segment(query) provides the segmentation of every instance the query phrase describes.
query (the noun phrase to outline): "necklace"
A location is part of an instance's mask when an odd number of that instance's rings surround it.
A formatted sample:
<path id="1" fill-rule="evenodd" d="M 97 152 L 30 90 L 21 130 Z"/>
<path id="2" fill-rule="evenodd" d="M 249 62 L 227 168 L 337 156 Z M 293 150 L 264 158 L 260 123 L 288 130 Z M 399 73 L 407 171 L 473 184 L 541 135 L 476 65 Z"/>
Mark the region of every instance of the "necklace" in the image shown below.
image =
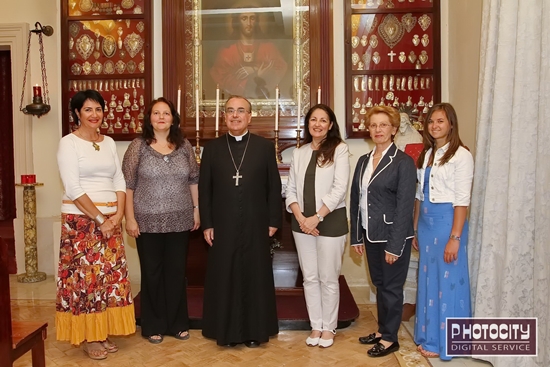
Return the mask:
<path id="1" fill-rule="evenodd" d="M 83 139 L 87 141 L 93 142 L 92 143 L 92 145 L 95 150 L 96 151 L 100 151 L 100 147 L 97 143 L 98 139 L 99 140 L 101 136 L 99 133 L 96 139 L 87 138 L 86 139 L 78 129 L 77 131 L 79 136 Z"/>
<path id="2" fill-rule="evenodd" d="M 226 138 L 228 149 L 230 153 L 231 158 L 236 171 L 236 174 L 231 178 L 235 179 L 235 186 L 239 186 L 239 179 L 244 177 L 243 176 L 239 174 L 240 169 L 243 163 L 244 159 L 250 139 L 250 134 L 249 137 L 248 137 L 244 152 L 239 165 L 237 168 L 229 143 L 228 134 L 226 134 Z"/>

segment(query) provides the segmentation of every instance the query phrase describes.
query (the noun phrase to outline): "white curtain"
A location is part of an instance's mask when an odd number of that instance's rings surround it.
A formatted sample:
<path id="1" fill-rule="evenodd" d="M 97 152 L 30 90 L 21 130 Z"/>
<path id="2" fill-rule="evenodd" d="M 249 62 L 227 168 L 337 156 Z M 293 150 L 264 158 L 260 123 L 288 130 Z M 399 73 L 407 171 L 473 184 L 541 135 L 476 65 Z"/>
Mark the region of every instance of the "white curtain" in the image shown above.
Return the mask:
<path id="1" fill-rule="evenodd" d="M 470 220 L 470 236 L 469 245 L 474 316 L 497 317 L 538 317 L 538 357 L 494 357 L 482 358 L 498 366 L 550 366 L 550 291 L 550 51 L 550 0 L 484 0 L 483 9 L 475 171 Z"/>

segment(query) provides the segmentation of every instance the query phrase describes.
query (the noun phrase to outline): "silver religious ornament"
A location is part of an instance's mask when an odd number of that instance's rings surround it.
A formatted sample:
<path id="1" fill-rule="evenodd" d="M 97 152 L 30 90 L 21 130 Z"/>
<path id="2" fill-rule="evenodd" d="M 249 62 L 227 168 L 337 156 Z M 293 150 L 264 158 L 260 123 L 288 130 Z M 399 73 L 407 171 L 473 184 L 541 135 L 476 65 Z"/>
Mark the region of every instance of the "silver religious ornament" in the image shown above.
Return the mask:
<path id="1" fill-rule="evenodd" d="M 360 60 L 359 54 L 357 52 L 353 52 L 351 58 L 352 63 L 353 65 L 357 65 L 357 64 Z"/>
<path id="2" fill-rule="evenodd" d="M 110 58 L 114 56 L 116 51 L 116 41 L 113 36 L 109 35 L 107 35 L 103 38 L 102 45 L 102 51 L 104 55 L 108 58 Z"/>
<path id="3" fill-rule="evenodd" d="M 76 38 L 80 32 L 80 26 L 78 22 L 71 22 L 69 26 L 69 32 L 72 37 Z"/>
<path id="4" fill-rule="evenodd" d="M 128 93 L 124 93 L 124 96 L 123 107 L 130 107 L 131 105 L 131 103 L 129 99 L 130 98 L 130 94 Z"/>
<path id="5" fill-rule="evenodd" d="M 381 90 L 379 88 L 380 81 L 378 76 L 376 76 L 375 79 L 375 90 L 377 91 Z"/>
<path id="6" fill-rule="evenodd" d="M 138 64 L 138 69 L 142 74 L 145 70 L 145 63 L 146 62 L 142 61 Z"/>
<path id="7" fill-rule="evenodd" d="M 142 126 L 141 122 L 138 122 L 138 125 L 135 131 L 137 133 L 142 133 Z"/>
<path id="8" fill-rule="evenodd" d="M 358 125 L 358 130 L 361 131 L 367 130 L 366 129 L 365 120 L 363 119 L 361 119 L 361 122 L 359 126 Z"/>
<path id="9" fill-rule="evenodd" d="M 71 67 L 71 71 L 73 75 L 80 75 L 82 71 L 82 68 L 80 64 L 76 63 L 74 63 Z"/>
<path id="10" fill-rule="evenodd" d="M 379 106 L 385 106 L 384 97 L 381 97 L 381 102 L 380 100 Z"/>
<path id="11" fill-rule="evenodd" d="M 116 111 L 117 112 L 121 113 L 122 111 L 123 113 L 124 109 L 122 106 L 122 101 L 119 100 L 117 104 Z"/>
<path id="12" fill-rule="evenodd" d="M 421 42 L 424 47 L 427 47 L 429 43 L 429 36 L 426 34 L 425 33 L 422 37 Z"/>
<path id="13" fill-rule="evenodd" d="M 358 123 L 359 121 L 359 116 L 354 110 L 353 114 L 354 118 L 353 116 L 352 122 L 354 123 Z"/>
<path id="14" fill-rule="evenodd" d="M 112 94 L 111 97 L 111 101 L 109 103 L 109 107 L 114 108 L 116 108 L 117 104 L 116 102 L 117 96 L 114 94 Z"/>
<path id="15" fill-rule="evenodd" d="M 144 25 L 143 21 L 140 21 L 136 26 L 136 28 L 141 34 L 144 30 Z"/>
<path id="16" fill-rule="evenodd" d="M 115 70 L 120 74 L 124 73 L 125 69 L 126 69 L 126 65 L 122 60 L 118 60 L 116 64 L 115 65 Z"/>
<path id="17" fill-rule="evenodd" d="M 368 89 L 369 91 L 373 91 L 373 80 L 372 76 L 368 76 L 368 82 L 367 80 Z"/>
<path id="18" fill-rule="evenodd" d="M 418 90 L 418 78 L 416 75 L 413 80 L 413 84 L 414 90 Z"/>
<path id="19" fill-rule="evenodd" d="M 413 105 L 412 101 L 412 97 L 410 96 L 406 97 L 408 98 L 406 104 L 406 106 L 410 106 L 409 107 Z"/>
<path id="20" fill-rule="evenodd" d="M 368 43 L 367 38 L 366 34 L 365 36 L 364 34 L 361 38 L 360 42 L 363 47 L 366 47 L 367 43 Z"/>
<path id="21" fill-rule="evenodd" d="M 428 106 L 429 108 L 433 107 L 434 101 L 433 102 L 433 98 L 432 96 L 430 103 L 429 101 Z"/>
<path id="22" fill-rule="evenodd" d="M 401 21 L 403 25 L 407 32 L 408 33 L 410 33 L 416 24 L 417 18 L 413 16 L 412 17 L 412 13 L 408 13 L 404 15 L 403 15 L 401 19 Z"/>
<path id="23" fill-rule="evenodd" d="M 105 116 L 101 125 L 102 130 L 103 129 L 107 129 L 108 127 L 107 119 Z"/>
<path id="24" fill-rule="evenodd" d="M 107 119 L 109 120 L 113 120 L 114 118 L 114 109 L 111 108 L 109 111 L 108 116 L 107 114 Z"/>
<path id="25" fill-rule="evenodd" d="M 425 89 L 425 78 L 423 77 L 421 77 L 420 82 L 420 89 Z"/>
<path id="26" fill-rule="evenodd" d="M 367 78 L 366 76 L 362 76 L 361 81 L 361 91 L 366 91 L 367 89 L 367 85 L 366 87 L 367 82 Z"/>
<path id="27" fill-rule="evenodd" d="M 430 77 L 426 77 L 426 89 L 430 89 L 430 83 L 431 79 Z"/>
<path id="28" fill-rule="evenodd" d="M 404 34 L 404 28 L 401 22 L 392 14 L 386 15 L 378 28 L 378 33 L 382 39 L 390 49 L 393 49 L 396 44 L 401 40 Z"/>
<path id="29" fill-rule="evenodd" d="M 90 36 L 86 34 L 83 35 L 77 39 L 76 44 L 76 49 L 78 53 L 79 53 L 83 60 L 87 60 L 88 58 L 92 53 L 94 49 L 94 43 Z"/>
<path id="30" fill-rule="evenodd" d="M 360 108 L 361 106 L 360 101 L 361 100 L 357 97 L 354 104 L 351 106 L 354 108 Z"/>
<path id="31" fill-rule="evenodd" d="M 409 61 L 413 64 L 414 64 L 417 58 L 416 54 L 411 50 L 408 57 Z"/>
<path id="32" fill-rule="evenodd" d="M 426 64 L 428 60 L 428 56 L 426 51 L 424 50 L 422 50 L 419 56 L 419 59 L 422 64 Z"/>
<path id="33" fill-rule="evenodd" d="M 387 75 L 383 75 L 382 82 L 382 89 L 383 91 L 387 91 L 388 89 L 387 90 L 388 77 Z"/>
<path id="34" fill-rule="evenodd" d="M 401 80 L 401 90 L 404 91 L 406 90 L 406 83 L 407 79 L 404 75 Z"/>
<path id="35" fill-rule="evenodd" d="M 129 73 L 134 73 L 136 69 L 137 65 L 136 64 L 133 60 L 129 60 L 127 64 L 127 69 Z"/>
<path id="36" fill-rule="evenodd" d="M 362 55 L 362 59 L 365 65 L 369 65 L 371 61 L 371 57 L 370 50 L 368 50 Z"/>
<path id="37" fill-rule="evenodd" d="M 109 127 L 107 133 L 110 134 L 114 134 L 114 130 L 112 122 L 111 124 L 110 122 Z"/>
<path id="38" fill-rule="evenodd" d="M 376 48 L 378 44 L 378 40 L 376 35 L 371 35 L 369 42 L 369 43 L 372 48 Z"/>
<path id="39" fill-rule="evenodd" d="M 420 60 L 417 60 L 415 67 L 415 69 L 421 69 L 421 64 Z"/>
<path id="40" fill-rule="evenodd" d="M 405 52 L 401 51 L 398 58 L 401 63 L 404 63 L 407 59 L 406 54 L 405 56 Z"/>
<path id="41" fill-rule="evenodd" d="M 92 65 L 87 61 L 82 64 L 82 71 L 83 71 L 85 75 L 89 75 L 91 73 L 92 69 Z"/>
<path id="42" fill-rule="evenodd" d="M 399 103 L 399 98 L 397 97 L 395 97 L 394 101 L 392 105 L 394 106 L 392 107 L 398 108 L 400 104 Z"/>
<path id="43" fill-rule="evenodd" d="M 395 97 L 394 93 L 390 91 L 390 92 L 387 93 L 385 98 L 388 100 L 394 100 L 394 96 Z"/>
<path id="44" fill-rule="evenodd" d="M 411 91 L 413 90 L 413 78 L 414 77 L 410 76 L 409 75 L 407 84 L 408 86 L 408 90 Z"/>
<path id="45" fill-rule="evenodd" d="M 74 45 L 74 41 L 73 37 L 70 37 L 69 42 L 69 49 L 72 49 Z"/>
<path id="46" fill-rule="evenodd" d="M 366 114 L 366 106 L 367 105 L 363 104 L 360 111 L 360 114 L 364 114 L 362 115 Z"/>
<path id="47" fill-rule="evenodd" d="M 352 48 L 356 48 L 359 44 L 359 38 L 358 36 L 354 36 L 351 38 L 351 42 Z"/>
<path id="48" fill-rule="evenodd" d="M 125 120 L 129 120 L 131 119 L 130 110 L 128 107 L 125 111 L 125 115 L 124 113 L 123 118 Z"/>
<path id="49" fill-rule="evenodd" d="M 96 75 L 101 74 L 101 73 L 103 69 L 103 64 L 98 61 L 95 61 L 93 65 L 92 63 L 92 69 L 93 71 Z"/>
<path id="50" fill-rule="evenodd" d="M 357 68 L 357 70 L 364 70 L 364 63 L 361 61 L 359 61 Z"/>
<path id="51" fill-rule="evenodd" d="M 373 55 L 372 59 L 375 64 L 379 64 L 380 60 L 380 56 L 378 52 L 376 50 Z"/>
<path id="52" fill-rule="evenodd" d="M 130 54 L 131 58 L 134 58 L 141 50 L 144 44 L 144 42 L 140 35 L 135 33 L 131 33 L 131 34 L 127 36 L 124 40 L 124 45 L 129 54 Z"/>
<path id="53" fill-rule="evenodd" d="M 132 117 L 131 120 L 129 127 L 133 130 L 135 130 L 136 126 L 135 121 L 135 117 Z"/>
<path id="54" fill-rule="evenodd" d="M 425 97 L 421 96 L 419 98 L 418 106 L 421 107 L 425 106 L 424 98 Z"/>
<path id="55" fill-rule="evenodd" d="M 416 35 L 413 35 L 412 44 L 413 42 L 414 46 L 418 46 L 419 45 L 421 41 L 418 34 L 414 34 Z"/>
<path id="56" fill-rule="evenodd" d="M 369 108 L 373 107 L 372 98 L 373 97 L 368 97 L 368 98 L 367 102 L 365 106 L 368 108 Z"/>
<path id="57" fill-rule="evenodd" d="M 354 76 L 353 81 L 354 88 L 355 92 L 360 92 L 359 83 L 359 78 L 361 77 L 357 76 Z"/>
<path id="58" fill-rule="evenodd" d="M 394 75 L 390 75 L 389 80 L 389 89 L 390 91 L 394 91 L 394 83 L 395 79 Z"/>
<path id="59" fill-rule="evenodd" d="M 419 19 L 418 22 L 423 31 L 426 31 L 431 23 L 431 19 L 427 14 L 423 14 Z"/>
<path id="60" fill-rule="evenodd" d="M 120 117 L 117 117 L 117 121 L 114 126 L 116 128 L 122 128 L 122 125 Z"/>
<path id="61" fill-rule="evenodd" d="M 138 102 L 137 99 L 134 99 L 134 103 L 132 104 L 131 109 L 133 111 L 138 111 L 139 109 L 139 107 L 137 103 Z"/>

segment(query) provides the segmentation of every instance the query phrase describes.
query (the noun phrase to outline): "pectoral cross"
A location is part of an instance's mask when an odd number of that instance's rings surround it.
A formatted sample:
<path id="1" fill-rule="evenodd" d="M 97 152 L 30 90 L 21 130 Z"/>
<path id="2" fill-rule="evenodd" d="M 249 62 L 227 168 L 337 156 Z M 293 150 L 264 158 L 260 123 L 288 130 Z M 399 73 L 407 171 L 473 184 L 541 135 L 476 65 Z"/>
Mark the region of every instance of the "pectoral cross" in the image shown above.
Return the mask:
<path id="1" fill-rule="evenodd" d="M 397 55 L 397 54 L 393 52 L 393 51 L 392 49 L 390 53 L 388 53 L 388 56 L 390 56 L 390 62 L 393 62 L 393 57 Z"/>
<path id="2" fill-rule="evenodd" d="M 237 180 L 235 182 L 235 186 L 239 186 L 239 179 L 242 178 L 242 175 L 239 175 L 239 170 L 237 170 L 236 173 L 237 174 L 233 176 L 233 179 Z"/>

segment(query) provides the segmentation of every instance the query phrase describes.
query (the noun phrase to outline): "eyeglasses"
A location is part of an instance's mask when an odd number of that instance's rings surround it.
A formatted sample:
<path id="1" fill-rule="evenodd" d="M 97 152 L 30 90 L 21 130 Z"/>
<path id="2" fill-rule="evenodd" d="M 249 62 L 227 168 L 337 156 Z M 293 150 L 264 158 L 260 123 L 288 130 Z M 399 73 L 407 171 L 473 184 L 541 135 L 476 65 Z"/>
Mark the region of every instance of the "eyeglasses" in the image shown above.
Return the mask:
<path id="1" fill-rule="evenodd" d="M 243 115 L 246 113 L 250 113 L 250 111 L 248 111 L 243 108 L 233 109 L 235 108 L 228 108 L 225 110 L 226 114 L 233 115 L 236 111 L 238 115 Z"/>
<path id="2" fill-rule="evenodd" d="M 383 123 L 379 124 L 371 124 L 368 126 L 369 130 L 376 130 L 379 126 L 380 128 L 380 129 L 384 130 L 392 126 L 391 124 L 386 123 Z"/>

